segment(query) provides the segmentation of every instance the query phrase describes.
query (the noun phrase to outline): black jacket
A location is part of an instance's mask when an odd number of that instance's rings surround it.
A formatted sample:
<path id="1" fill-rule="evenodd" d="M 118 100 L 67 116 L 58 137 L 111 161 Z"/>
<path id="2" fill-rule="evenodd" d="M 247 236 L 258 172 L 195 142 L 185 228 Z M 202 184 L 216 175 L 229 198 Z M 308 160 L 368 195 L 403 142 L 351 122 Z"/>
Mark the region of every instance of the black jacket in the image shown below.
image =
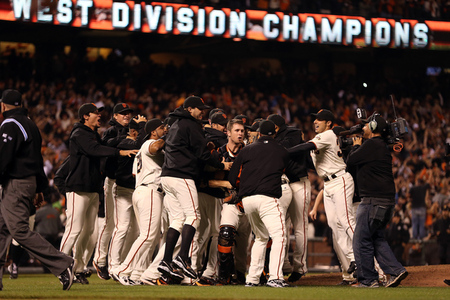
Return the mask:
<path id="1" fill-rule="evenodd" d="M 178 108 L 168 116 L 176 118 L 176 120 L 170 128 L 165 143 L 165 157 L 161 176 L 167 176 L 188 179 L 198 180 L 200 173 L 200 167 L 204 164 L 210 165 L 219 169 L 223 169 L 224 165 L 219 160 L 217 154 L 213 155 L 207 148 L 207 144 L 202 127 L 201 123 L 192 117 L 188 111 Z"/>
<path id="2" fill-rule="evenodd" d="M 100 167 L 102 157 L 119 157 L 119 149 L 102 145 L 100 137 L 98 133 L 82 123 L 76 123 L 71 133 L 69 141 L 70 158 L 69 159 L 69 173 L 66 179 L 66 192 L 96 192 L 101 193 L 103 188 L 103 178 Z"/>
<path id="3" fill-rule="evenodd" d="M 128 127 L 123 126 L 114 119 L 110 119 L 109 124 L 111 125 L 103 134 L 102 143 L 107 146 L 116 148 L 119 143 L 124 139 L 125 139 L 128 133 Z M 116 157 L 109 157 L 106 161 L 105 170 L 106 176 L 111 179 L 116 179 L 115 174 L 118 164 Z"/>
<path id="4" fill-rule="evenodd" d="M 255 142 L 243 148 L 235 160 L 229 173 L 228 179 L 233 186 L 239 189 L 238 195 L 242 198 L 246 196 L 257 195 L 265 195 L 271 197 L 280 198 L 282 194 L 281 185 L 281 177 L 286 167 L 289 160 L 289 155 L 286 149 L 272 138 L 268 136 L 263 136 Z"/>
<path id="5" fill-rule="evenodd" d="M 205 127 L 204 129 L 205 133 L 205 137 L 207 141 L 207 142 L 211 142 L 214 143 L 216 149 L 224 145 L 228 142 L 228 139 L 226 134 L 216 129 Z"/>
<path id="6" fill-rule="evenodd" d="M 309 152 L 305 151 L 295 156 L 291 157 L 287 168 L 286 169 L 286 175 L 291 183 L 294 182 L 299 181 L 302 177 L 306 177 L 308 174 L 308 165 L 307 160 L 310 159 Z M 293 127 L 282 126 L 275 137 L 275 140 L 287 149 L 295 146 L 304 142 L 302 138 L 302 134 L 300 129 Z"/>
<path id="7" fill-rule="evenodd" d="M 361 146 L 354 146 L 348 155 L 347 162 L 348 167 L 356 167 L 357 169 L 356 173 L 359 192 L 359 196 L 362 198 L 368 197 L 389 199 L 388 203 L 382 203 L 385 204 L 390 204 L 394 205 L 395 187 L 392 169 L 392 157 L 387 145 L 382 137 L 375 137 L 365 141 Z"/>
<path id="8" fill-rule="evenodd" d="M 128 188 L 133 189 L 135 188 L 135 178 L 132 174 L 133 163 L 135 156 L 130 157 L 126 156 L 122 156 L 118 158 L 118 166 L 115 173 L 116 183 L 119 186 Z M 131 150 L 140 149 L 144 141 L 143 137 L 145 137 L 145 132 L 142 126 L 138 136 L 136 140 L 126 138 L 120 142 L 117 146 L 118 149 L 125 150 Z M 144 126 L 146 122 L 141 122 Z"/>
<path id="9" fill-rule="evenodd" d="M 10 179 L 23 179 L 32 176 L 36 176 L 37 186 L 37 192 L 43 192 L 48 186 L 48 180 L 44 172 L 43 165 L 43 159 L 41 153 L 41 147 L 42 139 L 39 130 L 35 124 L 28 116 L 28 111 L 22 107 L 3 112 L 4 120 L 0 126 L 0 184 L 5 184 Z"/>

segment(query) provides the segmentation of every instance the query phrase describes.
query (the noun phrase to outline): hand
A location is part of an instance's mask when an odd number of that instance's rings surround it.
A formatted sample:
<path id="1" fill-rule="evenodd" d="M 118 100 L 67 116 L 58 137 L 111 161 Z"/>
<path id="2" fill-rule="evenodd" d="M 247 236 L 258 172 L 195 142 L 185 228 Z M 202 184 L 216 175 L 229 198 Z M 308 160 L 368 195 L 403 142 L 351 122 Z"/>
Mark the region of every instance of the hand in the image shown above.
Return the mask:
<path id="1" fill-rule="evenodd" d="M 317 217 L 317 210 L 313 209 L 309 214 L 312 220 L 315 221 Z"/>
<path id="2" fill-rule="evenodd" d="M 138 123 L 143 122 L 147 122 L 147 118 L 146 117 L 141 115 L 137 115 L 135 118 L 137 119 L 135 121 Z"/>
<path id="3" fill-rule="evenodd" d="M 225 171 L 229 171 L 231 169 L 232 163 L 233 162 L 225 162 L 225 157 L 224 159 L 223 157 L 222 162 L 224 165 L 224 169 Z"/>
<path id="4" fill-rule="evenodd" d="M 126 156 L 131 157 L 132 155 L 136 155 L 139 151 L 138 149 L 134 150 L 120 150 L 120 156 Z"/>
<path id="5" fill-rule="evenodd" d="M 33 198 L 33 203 L 36 208 L 38 208 L 43 204 L 41 203 L 45 200 L 44 199 L 43 193 L 37 193 L 35 196 L 34 200 Z"/>
<path id="6" fill-rule="evenodd" d="M 352 138 L 353 140 L 353 146 L 357 145 L 361 145 L 362 143 L 362 137 L 354 137 Z"/>
<path id="7" fill-rule="evenodd" d="M 209 151 L 213 151 L 215 148 L 215 144 L 214 143 L 210 141 L 210 142 L 207 143 L 207 147 Z"/>

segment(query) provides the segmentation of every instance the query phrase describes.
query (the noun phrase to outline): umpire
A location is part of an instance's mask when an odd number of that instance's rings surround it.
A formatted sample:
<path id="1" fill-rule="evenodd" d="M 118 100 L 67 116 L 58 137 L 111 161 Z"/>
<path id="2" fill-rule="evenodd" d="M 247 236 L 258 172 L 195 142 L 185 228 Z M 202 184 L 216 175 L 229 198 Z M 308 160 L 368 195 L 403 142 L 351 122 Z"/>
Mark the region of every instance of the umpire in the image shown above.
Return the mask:
<path id="1" fill-rule="evenodd" d="M 231 167 L 228 179 L 233 186 L 239 189 L 238 195 L 242 200 L 242 204 L 252 229 L 255 235 L 255 241 L 252 249 L 250 266 L 246 281 L 246 287 L 258 286 L 264 267 L 264 260 L 266 248 L 270 236 L 273 242 L 270 254 L 269 271 L 270 276 L 266 286 L 281 288 L 289 285 L 284 281 L 282 268 L 284 260 L 286 240 L 285 235 L 285 213 L 279 204 L 279 199 L 282 195 L 281 183 L 281 176 L 289 161 L 289 155 L 286 149 L 273 139 L 275 135 L 275 124 L 268 120 L 260 123 L 259 129 L 261 136 L 256 142 L 243 148 Z"/>
<path id="2" fill-rule="evenodd" d="M 366 120 L 363 129 L 363 137 L 367 140 L 362 144 L 362 137 L 353 137 L 353 147 L 348 156 L 347 162 L 348 166 L 357 168 L 357 181 L 361 203 L 357 209 L 355 230 L 353 242 L 353 246 L 357 268 L 358 283 L 352 286 L 359 287 L 379 287 L 378 274 L 374 267 L 374 256 L 384 272 L 391 275 L 385 287 L 397 287 L 408 274 L 406 270 L 396 259 L 385 238 L 385 227 L 391 218 L 395 204 L 395 187 L 392 169 L 392 158 L 388 146 L 383 137 L 388 132 L 388 124 L 385 119 L 378 114 L 374 114 Z"/>
<path id="3" fill-rule="evenodd" d="M 7 249 L 12 237 L 35 258 L 36 258 L 54 274 L 60 278 L 64 290 L 68 290 L 71 286 L 73 281 L 73 259 L 58 250 L 37 233 L 30 230 L 29 225 L 29 216 L 35 213 L 34 199 L 42 199 L 42 193 L 49 185 L 43 169 L 43 159 L 41 153 L 41 145 L 42 141 L 40 133 L 36 125 L 27 115 L 27 110 L 21 107 L 22 101 L 22 96 L 17 90 L 7 90 L 2 93 L 1 106 L 4 120 L 0 127 L 0 183 L 2 187 L 2 192 L 0 206 L 0 291 L 3 287 L 2 282 L 3 269 L 6 259 Z"/>

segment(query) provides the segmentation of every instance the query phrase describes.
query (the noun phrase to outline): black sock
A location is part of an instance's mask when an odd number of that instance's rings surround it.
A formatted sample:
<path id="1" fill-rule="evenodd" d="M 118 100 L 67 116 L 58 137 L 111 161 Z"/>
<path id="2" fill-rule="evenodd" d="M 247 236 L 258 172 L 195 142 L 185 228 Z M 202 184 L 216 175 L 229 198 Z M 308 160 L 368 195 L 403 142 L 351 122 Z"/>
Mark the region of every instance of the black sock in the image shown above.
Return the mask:
<path id="1" fill-rule="evenodd" d="M 174 249 L 180 235 L 180 232 L 175 229 L 171 227 L 169 227 L 166 237 L 166 246 L 163 261 L 167 262 L 171 262 L 172 261 Z"/>
<path id="2" fill-rule="evenodd" d="M 179 255 L 183 260 L 185 260 L 189 257 L 188 253 L 191 246 L 196 230 L 193 226 L 184 224 L 181 235 L 182 236 L 181 247 Z"/>

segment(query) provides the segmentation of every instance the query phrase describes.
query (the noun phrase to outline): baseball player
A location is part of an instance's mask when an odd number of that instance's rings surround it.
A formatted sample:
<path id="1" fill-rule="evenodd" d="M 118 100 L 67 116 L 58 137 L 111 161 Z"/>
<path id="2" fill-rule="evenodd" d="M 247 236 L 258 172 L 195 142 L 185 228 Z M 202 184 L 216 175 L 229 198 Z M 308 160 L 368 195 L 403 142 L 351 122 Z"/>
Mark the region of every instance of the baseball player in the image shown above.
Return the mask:
<path id="1" fill-rule="evenodd" d="M 115 226 L 114 221 L 113 187 L 116 181 L 115 172 L 117 168 L 117 158 L 112 157 L 107 159 L 106 164 L 106 176 L 104 184 L 104 193 L 100 200 L 103 200 L 103 211 L 99 212 L 98 224 L 99 230 L 97 245 L 93 261 L 93 264 L 96 269 L 99 278 L 106 280 L 110 279 L 107 263 L 107 259 L 106 259 L 112 235 Z M 114 106 L 113 112 L 113 116 L 109 123 L 111 126 L 104 132 L 102 141 L 106 146 L 115 147 L 127 136 L 129 123 L 132 118 L 132 114 L 133 110 L 125 103 L 119 103 Z M 101 217 L 103 213 L 105 215 Z"/>
<path id="2" fill-rule="evenodd" d="M 273 138 L 275 134 L 275 124 L 268 120 L 260 123 L 259 129 L 261 136 L 256 142 L 243 148 L 234 163 L 230 171 L 229 178 L 230 183 L 239 190 L 238 196 L 242 199 L 242 206 L 248 218 L 255 236 L 255 241 L 252 249 L 250 266 L 246 281 L 246 286 L 259 286 L 260 276 L 264 268 L 264 261 L 266 246 L 270 236 L 273 242 L 270 254 L 269 271 L 270 276 L 266 286 L 282 288 L 288 286 L 284 281 L 282 269 L 284 260 L 286 240 L 285 235 L 285 214 L 280 205 L 279 199 L 282 195 L 281 184 L 281 177 L 290 157 L 285 148 L 278 144 Z"/>
<path id="3" fill-rule="evenodd" d="M 311 156 L 318 175 L 324 180 L 324 204 L 327 217 L 328 223 L 333 232 L 333 245 L 340 261 L 343 272 L 343 280 L 342 284 L 350 284 L 354 282 L 353 276 L 347 272 L 351 261 L 355 261 L 354 257 L 352 243 L 355 226 L 355 220 L 353 204 L 354 184 L 353 178 L 346 170 L 346 165 L 342 157 L 342 153 L 338 143 L 337 137 L 332 128 L 334 121 L 334 116 L 330 110 L 322 109 L 316 114 L 312 114 L 316 118 L 314 122 L 314 129 L 317 135 L 310 141 L 288 149 L 291 156 L 306 151 L 311 151 Z"/>
<path id="4" fill-rule="evenodd" d="M 66 179 L 66 190 L 67 208 L 66 212 L 67 218 L 65 230 L 61 244 L 61 251 L 66 254 L 70 255 L 75 244 L 77 246 L 74 252 L 75 258 L 75 265 L 74 269 L 76 276 L 81 277 L 84 283 L 88 283 L 87 279 L 83 278 L 83 268 L 88 263 L 83 260 L 84 252 L 88 245 L 90 237 L 93 232 L 98 211 L 99 193 L 103 192 L 102 187 L 102 179 L 100 167 L 100 161 L 102 157 L 127 156 L 136 154 L 138 150 L 120 150 L 102 145 L 100 137 L 97 130 L 100 125 L 100 111 L 104 108 L 98 108 L 93 104 L 89 103 L 81 106 L 78 111 L 80 122 L 75 124 L 70 136 L 70 140 L 69 147 L 70 151 L 69 166 L 69 173 Z"/>
<path id="5" fill-rule="evenodd" d="M 158 268 L 162 274 L 179 280 L 184 277 L 174 270 L 174 265 L 188 277 L 192 279 L 198 278 L 196 272 L 192 269 L 189 257 L 189 250 L 200 220 L 197 189 L 195 183 L 199 176 L 200 168 L 200 162 L 219 169 L 229 168 L 229 163 L 222 163 L 208 150 L 201 123 L 203 110 L 208 108 L 200 97 L 192 96 L 185 99 L 183 106 L 169 115 L 178 119 L 171 127 L 167 135 L 165 150 L 165 158 L 161 176 L 161 180 L 165 195 L 165 203 L 171 217 L 171 223 L 167 232 L 165 254 Z M 172 260 L 173 250 L 181 233 L 181 248 L 178 256 Z"/>
<path id="6" fill-rule="evenodd" d="M 303 153 L 290 160 L 288 168 L 286 170 L 286 174 L 293 197 L 287 210 L 287 222 L 291 221 L 293 225 L 296 245 L 293 255 L 293 264 L 292 272 L 288 280 L 290 282 L 298 281 L 307 271 L 307 263 L 306 265 L 307 251 L 308 223 L 308 213 L 311 197 L 311 185 L 307 174 L 307 153 Z M 279 115 L 273 114 L 267 118 L 275 123 L 277 133 L 274 139 L 286 148 L 290 148 L 299 144 L 303 143 L 302 134 L 300 130 L 296 128 L 286 126 L 284 118 Z M 290 238 L 288 233 L 287 238 Z"/>
<path id="7" fill-rule="evenodd" d="M 115 226 L 111 240 L 109 251 L 109 262 L 110 274 L 112 274 L 114 279 L 120 281 L 117 275 L 117 269 L 124 259 L 138 234 L 137 222 L 132 203 L 132 196 L 135 189 L 135 179 L 132 172 L 134 157 L 122 157 L 118 159 L 118 165 L 115 173 L 116 177 L 116 182 L 113 188 L 114 194 L 114 208 Z M 129 122 L 129 133 L 126 138 L 121 141 L 116 148 L 127 150 L 140 149 L 145 135 L 144 129 L 146 118 L 142 116 L 138 116 Z"/>
<path id="8" fill-rule="evenodd" d="M 152 119 L 145 124 L 145 131 L 150 138 L 145 142 L 136 156 L 133 165 L 133 173 L 136 177 L 136 188 L 133 193 L 133 197 L 132 202 L 134 211 L 138 221 L 140 233 L 121 265 L 111 271 L 113 274 L 117 274 L 120 283 L 124 285 L 130 285 L 139 284 L 142 273 L 146 270 L 152 257 L 154 251 L 159 242 L 163 199 L 163 194 L 160 182 L 160 177 L 164 156 L 162 149 L 164 145 L 164 140 L 160 138 L 165 134 L 165 130 L 163 122 L 158 119 Z"/>
<path id="9" fill-rule="evenodd" d="M 226 195 L 224 189 L 212 187 L 208 184 L 209 180 L 219 177 L 223 180 L 224 172 L 222 171 L 216 172 L 207 167 L 202 170 L 200 182 L 197 187 L 198 191 L 199 206 L 201 218 L 198 229 L 195 235 L 192 250 L 192 267 L 197 272 L 202 270 L 202 257 L 206 254 L 207 259 L 204 271 L 198 281 L 193 283 L 200 286 L 216 284 L 217 268 L 217 250 L 220 220 L 220 216 L 222 209 L 222 202 Z M 226 126 L 228 122 L 227 117 L 224 113 L 219 111 L 213 114 L 210 119 L 211 127 L 204 129 L 205 133 L 205 137 L 211 150 L 214 144 L 214 150 L 227 143 Z"/>
<path id="10" fill-rule="evenodd" d="M 219 263 L 218 283 L 223 284 L 228 284 L 232 283 L 245 284 L 245 277 L 247 262 L 247 253 L 249 237 L 251 232 L 250 225 L 246 216 L 235 204 L 231 204 L 225 203 L 222 209 L 218 243 Z M 226 161 L 233 162 L 236 158 L 243 147 L 243 143 L 245 132 L 244 123 L 238 119 L 231 119 L 227 125 L 227 132 L 228 140 L 227 144 L 219 148 L 218 152 Z M 229 189 L 233 188 L 228 180 L 211 180 L 210 185 Z M 224 178 L 229 178 L 226 173 Z"/>

